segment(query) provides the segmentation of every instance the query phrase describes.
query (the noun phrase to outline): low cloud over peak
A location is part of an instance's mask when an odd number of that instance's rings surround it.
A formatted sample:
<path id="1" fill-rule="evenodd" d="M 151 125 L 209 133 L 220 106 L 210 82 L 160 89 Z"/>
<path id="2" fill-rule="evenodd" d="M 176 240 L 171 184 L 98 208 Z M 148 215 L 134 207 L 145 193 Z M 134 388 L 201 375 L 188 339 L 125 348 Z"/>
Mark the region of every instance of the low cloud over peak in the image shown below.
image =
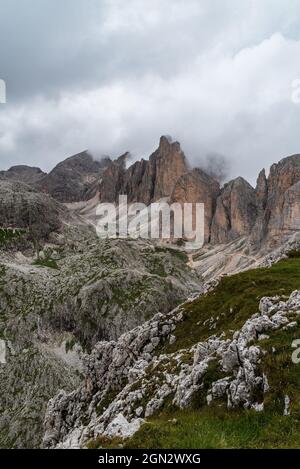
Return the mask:
<path id="1" fill-rule="evenodd" d="M 8 104 L 0 106 L 0 159 L 2 170 L 14 164 L 28 163 L 49 171 L 58 161 L 87 147 L 96 155 L 108 154 L 114 157 L 129 149 L 134 158 L 148 157 L 156 146 L 159 135 L 169 134 L 179 141 L 192 164 L 199 165 L 210 155 L 224 155 L 229 162 L 229 177 L 241 175 L 253 182 L 259 169 L 286 155 L 299 152 L 298 132 L 300 121 L 300 106 L 291 101 L 292 81 L 300 77 L 299 63 L 300 49 L 300 0 L 290 0 L 286 2 L 262 1 L 199 1 L 164 0 L 149 2 L 141 0 L 111 1 L 81 0 L 60 2 L 56 0 L 27 1 L 3 0 L 1 4 L 0 33 L 1 78 L 6 80 Z M 13 29 L 19 32 L 12 38 L 8 31 Z"/>

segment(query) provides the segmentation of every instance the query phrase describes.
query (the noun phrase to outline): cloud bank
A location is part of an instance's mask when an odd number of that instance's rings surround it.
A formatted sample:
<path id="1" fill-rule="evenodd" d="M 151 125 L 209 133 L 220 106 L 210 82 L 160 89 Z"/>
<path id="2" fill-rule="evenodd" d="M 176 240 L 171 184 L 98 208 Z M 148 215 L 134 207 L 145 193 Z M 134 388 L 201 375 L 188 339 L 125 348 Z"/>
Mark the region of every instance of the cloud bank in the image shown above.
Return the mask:
<path id="1" fill-rule="evenodd" d="M 107 154 L 114 157 L 129 150 L 135 158 L 146 157 L 155 149 L 160 134 L 168 134 L 180 141 L 187 156 L 194 165 L 207 164 L 208 155 L 220 155 L 231 177 L 242 175 L 253 183 L 259 170 L 287 155 L 300 152 L 299 130 L 300 120 L 300 105 L 292 101 L 292 82 L 300 76 L 300 0 L 277 1 L 273 0 L 223 0 L 184 1 L 180 0 L 63 0 L 2 0 L 0 8 L 0 77 L 6 81 L 8 103 L 0 106 L 0 166 L 4 169 L 14 164 L 27 163 L 48 170 L 65 157 L 88 148 L 97 156 Z"/>

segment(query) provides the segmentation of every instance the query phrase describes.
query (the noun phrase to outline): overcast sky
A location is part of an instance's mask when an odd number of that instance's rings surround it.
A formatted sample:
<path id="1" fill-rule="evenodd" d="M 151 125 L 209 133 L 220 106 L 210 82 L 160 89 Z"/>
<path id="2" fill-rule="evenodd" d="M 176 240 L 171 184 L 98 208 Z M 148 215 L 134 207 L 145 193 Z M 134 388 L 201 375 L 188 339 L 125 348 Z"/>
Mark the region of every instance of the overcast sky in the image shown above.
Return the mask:
<path id="1" fill-rule="evenodd" d="M 97 155 L 107 154 L 114 157 L 129 150 L 135 159 L 148 156 L 157 146 L 160 135 L 167 134 L 180 141 L 187 156 L 194 165 L 200 165 L 210 153 L 223 155 L 230 163 L 229 177 L 241 175 L 254 183 L 259 170 L 289 154 L 300 153 L 300 105 L 292 102 L 292 82 L 300 77 L 300 0 L 0 0 L 0 78 L 7 82 L 7 105 L 0 104 L 0 168 L 5 169 L 14 164 L 28 163 L 49 171 L 60 160 L 87 148 Z"/>

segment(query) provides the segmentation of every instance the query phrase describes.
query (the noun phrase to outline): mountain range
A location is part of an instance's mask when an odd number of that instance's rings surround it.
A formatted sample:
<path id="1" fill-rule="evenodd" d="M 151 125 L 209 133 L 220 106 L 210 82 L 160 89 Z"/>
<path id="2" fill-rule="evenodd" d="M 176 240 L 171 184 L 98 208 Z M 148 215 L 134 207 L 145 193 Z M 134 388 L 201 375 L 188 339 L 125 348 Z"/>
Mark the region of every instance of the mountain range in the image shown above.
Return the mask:
<path id="1" fill-rule="evenodd" d="M 265 240 L 273 239 L 274 243 L 283 236 L 288 236 L 299 229 L 300 171 L 300 155 L 293 155 L 273 164 L 267 178 L 264 168 L 258 176 L 255 189 L 244 178 L 239 177 L 226 183 L 222 188 L 217 180 L 200 168 L 191 168 L 185 155 L 178 142 L 172 142 L 168 137 L 162 136 L 157 150 L 146 160 L 137 161 L 128 167 L 126 163 L 129 158 L 129 152 L 114 160 L 107 157 L 97 161 L 86 151 L 68 158 L 59 164 L 48 174 L 43 173 L 40 169 L 26 166 L 16 166 L 0 173 L 0 177 L 5 180 L 21 182 L 43 194 L 47 194 L 58 202 L 71 204 L 95 199 L 100 202 L 117 202 L 119 194 L 127 194 L 128 202 L 142 202 L 147 205 L 166 197 L 171 202 L 203 202 L 205 206 L 205 242 L 213 244 L 227 243 L 240 237 L 249 236 L 253 245 L 259 246 Z"/>
<path id="2" fill-rule="evenodd" d="M 0 173 L 0 351 L 6 351 L 0 358 L 0 446 L 12 448 L 47 447 L 102 447 L 106 445 L 164 445 L 171 431 L 176 435 L 176 419 L 191 427 L 194 417 L 188 412 L 196 412 L 202 422 L 208 414 L 209 424 L 214 421 L 214 409 L 230 420 L 228 409 L 238 409 L 243 420 L 243 408 L 255 413 L 265 408 L 271 425 L 277 427 L 277 413 L 290 415 L 296 429 L 299 398 L 298 385 L 283 345 L 297 336 L 300 329 L 298 314 L 300 310 L 299 284 L 300 214 L 300 155 L 289 156 L 272 165 L 267 177 L 264 169 L 259 173 L 255 189 L 242 176 L 221 185 L 212 173 L 191 166 L 179 143 L 162 135 L 157 149 L 150 157 L 130 164 L 130 153 L 125 153 L 116 159 L 104 158 L 98 161 L 87 150 L 67 158 L 47 174 L 40 169 L 28 166 L 15 166 Z M 151 203 L 162 200 L 205 204 L 205 245 L 194 252 L 186 252 L 182 243 L 135 239 L 98 239 L 95 229 L 95 209 L 99 202 L 117 203 L 120 194 L 127 194 L 129 202 Z M 276 385 L 275 361 L 284 375 L 280 375 L 281 389 Z M 155 428 L 158 441 L 147 425 L 148 421 Z M 276 402 L 276 412 L 272 407 L 272 401 Z"/>

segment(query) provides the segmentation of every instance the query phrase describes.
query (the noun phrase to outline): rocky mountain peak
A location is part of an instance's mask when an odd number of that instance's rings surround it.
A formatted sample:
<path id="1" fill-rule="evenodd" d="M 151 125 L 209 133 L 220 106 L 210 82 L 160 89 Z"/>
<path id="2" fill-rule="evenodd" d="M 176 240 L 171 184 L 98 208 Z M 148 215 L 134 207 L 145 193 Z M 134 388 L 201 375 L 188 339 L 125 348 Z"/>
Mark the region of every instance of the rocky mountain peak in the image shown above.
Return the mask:
<path id="1" fill-rule="evenodd" d="M 262 169 L 257 179 L 256 190 L 257 203 L 258 207 L 261 211 L 265 209 L 268 195 L 268 185 L 266 176 L 265 171 L 265 169 Z"/>
<path id="2" fill-rule="evenodd" d="M 268 179 L 268 185 L 269 193 L 275 195 L 281 193 L 285 191 L 294 184 L 300 180 L 300 154 L 297 154 L 287 157 L 272 165 L 270 169 L 270 173 Z"/>
<path id="3" fill-rule="evenodd" d="M 37 167 L 33 167 L 25 165 L 15 165 L 10 168 L 6 171 L 0 171 L 0 176 L 10 179 L 15 180 L 29 184 L 34 184 L 38 181 L 44 176 L 47 175 L 41 169 Z"/>
<path id="4" fill-rule="evenodd" d="M 284 234 L 298 228 L 298 217 L 300 169 L 300 155 L 296 154 L 283 159 L 276 164 L 272 164 L 268 178 L 264 169 L 259 173 L 255 190 L 243 177 L 238 177 L 226 183 L 222 189 L 216 179 L 199 168 L 191 169 L 178 141 L 174 141 L 169 137 L 164 135 L 160 137 L 158 148 L 148 158 L 136 161 L 128 167 L 130 154 L 126 152 L 113 161 L 107 157 L 98 162 L 87 150 L 72 156 L 61 162 L 47 175 L 39 169 L 21 165 L 12 167 L 7 171 L 0 172 L 0 177 L 25 182 L 39 191 L 49 194 L 58 201 L 68 203 L 90 200 L 96 196 L 103 202 L 118 202 L 119 194 L 126 194 L 129 202 L 141 202 L 147 205 L 163 198 L 168 198 L 171 202 L 192 203 L 201 202 L 205 204 L 205 240 L 214 244 L 225 243 L 241 237 L 250 236 L 252 245 L 259 248 L 263 240 L 268 240 L 273 237 L 275 241 Z"/>
<path id="5" fill-rule="evenodd" d="M 267 236 L 275 243 L 283 237 L 289 234 L 291 230 L 298 230 L 300 225 L 299 218 L 300 190 L 299 184 L 300 178 L 300 155 L 296 154 L 283 159 L 278 163 L 271 166 L 269 175 L 267 181 L 267 197 L 264 211 L 257 220 L 256 229 L 253 235 L 255 239 L 262 239 Z"/>
<path id="6" fill-rule="evenodd" d="M 152 202 L 171 195 L 178 178 L 188 171 L 188 165 L 184 154 L 178 142 L 173 142 L 167 137 L 161 136 L 158 149 L 146 160 L 142 159 L 134 163 L 126 170 L 126 163 L 130 153 L 126 153 L 113 162 L 105 171 L 99 187 L 100 197 L 100 201 L 117 201 L 118 195 L 122 193 L 127 194 L 129 202 L 141 202 L 148 205 Z"/>
<path id="7" fill-rule="evenodd" d="M 178 142 L 172 142 L 170 138 L 163 136 L 160 139 L 159 148 L 150 157 L 150 164 L 152 163 L 155 176 L 155 183 L 153 195 L 153 200 L 157 200 L 161 198 L 170 196 L 179 177 L 180 177 L 188 171 L 188 166 L 186 158 Z"/>
<path id="8" fill-rule="evenodd" d="M 300 178 L 300 155 L 296 154 L 285 158 L 271 166 L 268 178 L 266 179 L 264 172 L 260 173 L 257 183 L 256 191 L 259 209 L 257 219 L 251 237 L 254 242 L 258 245 L 265 239 L 271 241 L 274 245 L 280 241 L 283 241 L 285 237 L 290 235 L 292 231 L 296 231 L 300 229 L 299 213 L 300 199 L 300 188 L 299 184 Z"/>
<path id="9" fill-rule="evenodd" d="M 173 141 L 171 137 L 166 135 L 162 135 L 160 138 L 159 144 L 159 148 L 161 155 L 167 154 L 170 149 L 171 148 L 176 149 L 177 152 L 181 152 L 181 147 L 179 142 L 177 141 Z"/>
<path id="10" fill-rule="evenodd" d="M 84 151 L 68 158 L 59 164 L 47 175 L 40 181 L 38 183 L 36 187 L 41 191 L 49 194 L 61 202 L 74 202 L 84 200 L 86 192 L 90 189 L 91 185 L 100 178 L 102 171 L 110 164 L 110 160 L 107 157 L 100 161 L 95 160 L 91 154 L 87 151 Z"/>

